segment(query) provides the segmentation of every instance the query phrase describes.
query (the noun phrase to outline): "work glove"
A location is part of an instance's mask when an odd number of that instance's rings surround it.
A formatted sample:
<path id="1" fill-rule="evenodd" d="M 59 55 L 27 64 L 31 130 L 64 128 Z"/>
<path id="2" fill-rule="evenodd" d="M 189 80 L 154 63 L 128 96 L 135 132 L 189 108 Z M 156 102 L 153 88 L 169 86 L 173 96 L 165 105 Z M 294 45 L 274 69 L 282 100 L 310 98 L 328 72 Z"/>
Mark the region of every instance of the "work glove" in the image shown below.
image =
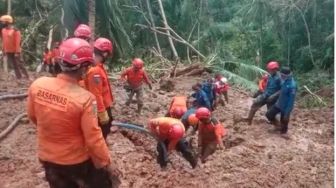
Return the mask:
<path id="1" fill-rule="evenodd" d="M 98 117 L 100 124 L 102 124 L 103 125 L 108 123 L 109 121 L 109 117 L 107 111 L 106 110 L 102 112 L 98 112 Z"/>
<path id="2" fill-rule="evenodd" d="M 150 90 L 152 90 L 152 85 L 150 84 L 148 85 Z"/>

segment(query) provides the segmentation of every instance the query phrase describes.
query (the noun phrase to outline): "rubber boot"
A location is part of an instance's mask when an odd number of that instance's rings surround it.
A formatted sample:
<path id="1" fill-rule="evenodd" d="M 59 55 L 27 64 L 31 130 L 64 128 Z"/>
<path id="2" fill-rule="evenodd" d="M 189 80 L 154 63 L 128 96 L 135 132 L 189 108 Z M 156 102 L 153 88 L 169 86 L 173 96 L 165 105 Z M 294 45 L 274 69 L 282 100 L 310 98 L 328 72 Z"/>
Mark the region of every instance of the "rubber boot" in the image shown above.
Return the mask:
<path id="1" fill-rule="evenodd" d="M 257 110 L 253 108 L 251 108 L 249 112 L 248 117 L 247 116 L 246 120 L 248 124 L 248 125 L 252 125 L 252 122 L 255 114 Z"/>

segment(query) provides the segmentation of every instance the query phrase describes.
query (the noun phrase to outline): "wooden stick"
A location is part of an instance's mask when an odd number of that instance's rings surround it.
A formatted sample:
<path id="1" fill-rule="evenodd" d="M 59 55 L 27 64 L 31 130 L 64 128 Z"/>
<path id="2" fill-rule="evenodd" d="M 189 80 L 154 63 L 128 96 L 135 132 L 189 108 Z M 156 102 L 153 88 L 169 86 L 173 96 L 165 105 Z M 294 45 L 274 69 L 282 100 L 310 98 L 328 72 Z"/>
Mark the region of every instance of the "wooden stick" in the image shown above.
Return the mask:
<path id="1" fill-rule="evenodd" d="M 305 85 L 303 87 L 313 96 L 319 100 L 322 104 L 326 105 L 326 103 L 322 100 L 324 99 L 321 99 L 318 95 L 314 93 Z"/>
<path id="2" fill-rule="evenodd" d="M 26 93 L 22 94 L 12 94 L 4 95 L 0 96 L 0 100 L 15 99 L 19 99 L 27 97 L 29 95 Z"/>
<path id="3" fill-rule="evenodd" d="M 12 123 L 3 131 L 0 134 L 0 140 L 4 139 L 18 124 L 18 123 L 22 118 L 27 116 L 27 113 L 24 113 L 20 114 L 17 116 L 16 117 Z"/>

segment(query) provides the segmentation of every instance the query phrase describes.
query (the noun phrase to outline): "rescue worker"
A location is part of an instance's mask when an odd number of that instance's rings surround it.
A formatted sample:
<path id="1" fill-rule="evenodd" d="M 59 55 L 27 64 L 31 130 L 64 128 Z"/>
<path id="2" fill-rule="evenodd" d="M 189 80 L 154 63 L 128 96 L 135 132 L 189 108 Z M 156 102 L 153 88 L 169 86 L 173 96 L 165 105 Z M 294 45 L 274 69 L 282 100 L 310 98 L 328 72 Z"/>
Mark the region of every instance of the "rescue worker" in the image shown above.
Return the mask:
<path id="1" fill-rule="evenodd" d="M 128 106 L 131 104 L 134 94 L 136 94 L 137 104 L 138 110 L 137 108 L 137 113 L 140 114 L 143 106 L 143 82 L 144 82 L 148 85 L 151 90 L 152 86 L 150 82 L 146 72 L 143 67 L 144 66 L 144 62 L 140 59 L 139 58 L 135 58 L 132 62 L 132 67 L 130 67 L 123 71 L 121 75 L 121 79 L 126 82 L 127 82 L 125 86 L 124 85 L 125 90 L 130 92 L 128 98 L 128 99 L 125 104 Z"/>
<path id="2" fill-rule="evenodd" d="M 217 99 L 216 101 L 216 105 L 217 107 L 218 103 L 220 103 L 224 106 L 225 106 L 225 102 L 227 103 L 228 103 L 228 94 L 229 86 L 227 79 L 228 78 L 223 77 L 218 81 L 216 81 L 215 86 L 216 97 L 217 96 L 219 96 L 215 98 Z M 225 99 L 225 101 L 223 100 Z"/>
<path id="3" fill-rule="evenodd" d="M 74 32 L 74 36 L 77 38 L 80 38 L 86 40 L 88 42 L 92 41 L 91 40 L 91 33 L 92 35 L 91 29 L 88 25 L 84 24 L 80 24 L 75 30 Z"/>
<path id="4" fill-rule="evenodd" d="M 290 117 L 291 112 L 294 106 L 295 99 L 297 88 L 296 82 L 295 81 L 292 75 L 291 71 L 288 67 L 284 67 L 280 72 L 283 83 L 281 87 L 280 94 L 278 99 L 274 105 L 267 111 L 266 116 L 269 121 L 273 124 L 276 125 L 281 134 L 286 134 L 288 130 L 288 125 Z M 276 115 L 279 114 L 280 112 L 280 126 L 279 128 L 279 123 L 276 119 Z"/>
<path id="5" fill-rule="evenodd" d="M 272 61 L 267 64 L 267 70 L 270 75 L 268 79 L 265 91 L 254 100 L 249 112 L 248 117 L 244 118 L 240 118 L 234 117 L 234 124 L 241 121 L 247 121 L 250 126 L 252 123 L 253 118 L 255 114 L 260 108 L 266 104 L 268 109 L 272 106 L 273 106 L 279 96 L 279 92 L 281 87 L 281 81 L 280 76 L 278 70 L 279 70 L 279 66 L 278 62 L 274 61 Z"/>
<path id="6" fill-rule="evenodd" d="M 194 92 L 191 96 L 194 98 L 195 98 L 195 103 L 196 103 L 198 107 L 205 107 L 209 109 L 209 110 L 213 110 L 213 107 L 208 96 L 205 91 L 201 88 L 201 84 L 199 83 L 198 83 L 194 85 L 193 84 L 192 88 Z"/>
<path id="7" fill-rule="evenodd" d="M 268 74 L 264 74 L 260 80 L 259 79 L 258 86 L 258 90 L 253 96 L 253 98 L 256 98 L 257 97 L 265 91 L 268 79 Z"/>
<path id="8" fill-rule="evenodd" d="M 183 157 L 191 164 L 192 168 L 195 168 L 197 164 L 197 159 L 195 155 L 186 140 L 183 138 L 185 133 L 185 129 L 183 125 L 180 120 L 174 118 L 168 117 L 160 117 L 158 118 L 154 118 L 149 121 L 149 128 L 152 133 L 157 137 L 158 141 L 157 147 L 158 155 L 157 160 L 161 167 L 161 168 L 165 168 L 167 166 L 169 153 L 176 149 L 177 151 L 181 152 Z"/>
<path id="9" fill-rule="evenodd" d="M 23 73 L 27 80 L 28 78 L 29 80 L 29 76 L 24 64 L 21 60 L 21 34 L 19 30 L 13 26 L 13 18 L 9 15 L 4 15 L 0 17 L 0 21 L 4 26 L 4 27 L 1 31 L 2 45 L 2 49 L 3 53 L 6 58 L 9 65 L 9 66 L 13 66 L 14 71 L 17 79 L 21 79 Z"/>
<path id="10" fill-rule="evenodd" d="M 224 149 L 223 141 L 222 138 L 226 135 L 226 131 L 222 124 L 216 119 L 211 116 L 211 113 L 209 109 L 203 107 L 196 109 L 196 116 L 199 120 L 198 127 L 198 153 L 200 156 L 202 163 L 205 163 L 207 157 L 214 153 L 216 151 L 217 147 L 220 149 Z"/>
<path id="11" fill-rule="evenodd" d="M 110 188 L 115 182 L 111 182 L 110 175 L 115 178 L 119 176 L 120 172 L 111 159 L 108 148 L 105 142 L 100 129 L 98 125 L 96 100 L 94 95 L 78 86 L 78 81 L 85 72 L 88 66 L 94 62 L 93 55 L 93 50 L 89 43 L 81 39 L 76 38 L 72 38 L 63 42 L 60 47 L 60 64 L 63 72 L 54 77 L 41 77 L 34 81 L 31 85 L 28 92 L 27 110 L 29 119 L 35 124 L 37 129 L 38 157 L 44 168 L 46 177 L 50 187 L 55 188 L 86 187 L 93 188 L 97 187 L 104 188 Z"/>
<path id="12" fill-rule="evenodd" d="M 169 107 L 168 111 L 166 115 L 166 117 L 172 117 L 178 119 L 180 119 L 187 110 L 187 97 L 185 96 L 174 96 L 172 100 Z"/>
<path id="13" fill-rule="evenodd" d="M 104 64 L 105 64 L 108 57 L 112 55 L 113 49 L 112 43 L 109 39 L 103 38 L 98 38 L 94 43 L 94 49 L 95 65 L 90 67 L 86 74 L 84 81 L 85 85 L 85 88 L 93 94 L 94 94 L 97 100 L 98 115 L 99 125 L 102 129 L 104 140 L 110 132 L 111 124 L 113 118 L 111 108 L 113 104 L 114 100 L 111 87 L 109 81 L 108 76 L 104 68 Z"/>
<path id="14" fill-rule="evenodd" d="M 45 48 L 45 50 L 43 54 L 43 66 L 42 70 L 49 72 L 50 72 L 51 68 L 52 58 L 52 52 L 47 48 Z"/>
<path id="15" fill-rule="evenodd" d="M 60 43 L 59 42 L 55 42 L 53 46 L 53 49 L 51 51 L 51 55 L 52 53 L 51 58 L 52 56 L 51 61 L 52 68 L 51 66 L 51 71 L 50 73 L 55 76 L 59 73 L 61 72 L 61 70 L 60 66 L 57 61 L 58 60 L 56 60 L 59 55 L 59 47 Z"/>

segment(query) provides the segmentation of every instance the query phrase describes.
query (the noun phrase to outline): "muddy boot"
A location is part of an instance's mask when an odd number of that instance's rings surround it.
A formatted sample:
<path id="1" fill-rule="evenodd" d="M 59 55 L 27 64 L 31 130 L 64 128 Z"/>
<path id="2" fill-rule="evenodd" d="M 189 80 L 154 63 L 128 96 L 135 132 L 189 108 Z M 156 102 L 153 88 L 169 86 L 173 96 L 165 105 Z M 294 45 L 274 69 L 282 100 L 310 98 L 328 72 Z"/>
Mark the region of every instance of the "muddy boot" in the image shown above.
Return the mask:
<path id="1" fill-rule="evenodd" d="M 244 119 L 247 121 L 248 125 L 252 125 L 252 122 L 255 114 L 257 110 L 253 108 L 251 108 L 249 112 L 248 117 Z"/>

